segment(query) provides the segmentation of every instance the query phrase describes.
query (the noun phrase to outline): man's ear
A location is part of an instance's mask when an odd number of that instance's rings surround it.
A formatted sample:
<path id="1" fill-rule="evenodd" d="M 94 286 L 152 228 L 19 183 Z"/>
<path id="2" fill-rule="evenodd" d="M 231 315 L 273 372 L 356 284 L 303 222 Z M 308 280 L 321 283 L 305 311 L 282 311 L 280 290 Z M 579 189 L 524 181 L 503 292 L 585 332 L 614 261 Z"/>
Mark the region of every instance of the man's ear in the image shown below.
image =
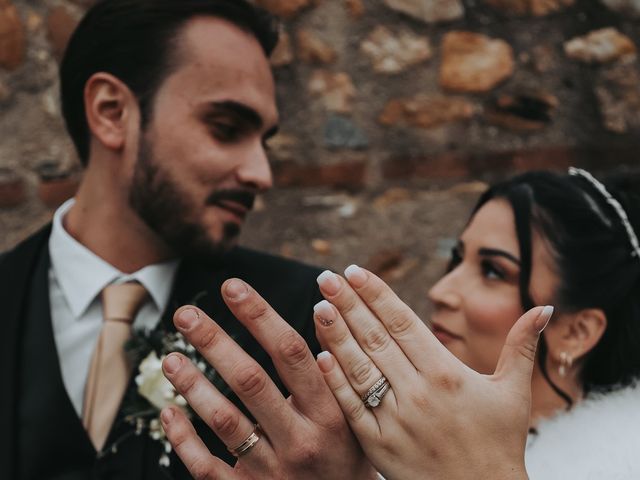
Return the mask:
<path id="1" fill-rule="evenodd" d="M 136 117 L 138 106 L 134 95 L 126 85 L 113 75 L 104 72 L 100 72 L 91 76 L 85 85 L 84 97 L 86 116 L 91 135 L 106 148 L 112 150 L 120 150 L 124 147 L 130 122 Z"/>
<path id="2" fill-rule="evenodd" d="M 595 347 L 602 337 L 607 327 L 607 317 L 602 309 L 584 309 L 574 313 L 561 315 L 545 332 L 545 337 L 549 349 L 550 357 L 559 362 L 562 355 L 568 355 L 573 362 L 578 361 Z"/>

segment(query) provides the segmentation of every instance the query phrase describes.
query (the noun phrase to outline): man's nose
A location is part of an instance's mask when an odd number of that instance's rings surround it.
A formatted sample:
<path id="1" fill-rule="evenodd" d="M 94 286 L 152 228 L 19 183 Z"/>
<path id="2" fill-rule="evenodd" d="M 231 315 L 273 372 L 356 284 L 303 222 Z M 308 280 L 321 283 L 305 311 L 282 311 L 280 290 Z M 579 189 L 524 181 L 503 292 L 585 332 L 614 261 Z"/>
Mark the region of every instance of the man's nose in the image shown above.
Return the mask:
<path id="1" fill-rule="evenodd" d="M 272 187 L 273 183 L 273 175 L 268 156 L 262 142 L 257 142 L 245 153 L 245 157 L 237 169 L 236 173 L 237 179 L 241 185 L 247 186 L 258 191 L 265 191 Z"/>

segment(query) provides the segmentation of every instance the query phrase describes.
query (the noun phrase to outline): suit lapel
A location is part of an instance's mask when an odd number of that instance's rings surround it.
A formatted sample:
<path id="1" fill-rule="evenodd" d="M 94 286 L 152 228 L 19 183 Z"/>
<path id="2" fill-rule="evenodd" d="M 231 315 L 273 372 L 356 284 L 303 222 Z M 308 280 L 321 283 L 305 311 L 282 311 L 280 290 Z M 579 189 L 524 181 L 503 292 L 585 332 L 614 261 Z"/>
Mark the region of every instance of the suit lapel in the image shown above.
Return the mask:
<path id="1" fill-rule="evenodd" d="M 15 449 L 17 442 L 16 420 L 19 370 L 18 360 L 21 330 L 26 297 L 29 291 L 29 286 L 39 255 L 47 245 L 51 227 L 48 225 L 7 254 L 0 264 L 0 303 L 4 312 L 1 318 L 1 324 L 3 333 L 0 337 L 0 363 L 3 367 L 3 382 L 7 387 L 8 394 L 0 395 L 0 423 L 5 434 L 0 437 L 0 478 L 15 478 Z"/>
<path id="2" fill-rule="evenodd" d="M 212 266 L 207 267 L 192 261 L 184 260 L 181 264 L 177 272 L 169 302 L 162 318 L 162 327 L 169 332 L 174 332 L 173 315 L 178 308 L 184 305 L 194 305 L 200 308 L 210 315 L 214 315 L 223 310 L 227 310 L 220 293 L 220 287 L 229 275 L 228 263 L 224 261 Z"/>

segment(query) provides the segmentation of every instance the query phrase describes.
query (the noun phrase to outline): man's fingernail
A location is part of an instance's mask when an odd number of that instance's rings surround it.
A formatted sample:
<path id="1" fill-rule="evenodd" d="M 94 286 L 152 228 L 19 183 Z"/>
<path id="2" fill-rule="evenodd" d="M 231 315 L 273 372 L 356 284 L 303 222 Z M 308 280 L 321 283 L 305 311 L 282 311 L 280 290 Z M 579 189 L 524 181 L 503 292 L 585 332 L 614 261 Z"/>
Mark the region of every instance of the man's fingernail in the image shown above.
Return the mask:
<path id="1" fill-rule="evenodd" d="M 543 309 L 536 321 L 535 326 L 539 333 L 540 333 L 545 329 L 549 322 L 551 318 L 554 311 L 554 307 L 547 304 Z"/>
<path id="2" fill-rule="evenodd" d="M 164 359 L 163 363 L 165 371 L 170 374 L 173 374 L 178 371 L 181 365 L 181 359 L 178 355 L 170 354 Z"/>
<path id="3" fill-rule="evenodd" d="M 362 287 L 365 283 L 367 279 L 367 274 L 365 270 L 356 265 L 351 265 L 345 269 L 345 275 L 350 284 L 357 288 Z"/>
<path id="4" fill-rule="evenodd" d="M 324 374 L 330 372 L 333 367 L 333 359 L 330 353 L 326 351 L 321 351 L 317 356 L 317 363 L 320 369 Z"/>
<path id="5" fill-rule="evenodd" d="M 340 288 L 340 283 L 337 275 L 330 271 L 326 270 L 319 275 L 317 279 L 319 286 L 323 289 L 325 293 L 332 296 L 337 294 Z"/>
<path id="6" fill-rule="evenodd" d="M 180 311 L 174 323 L 175 323 L 177 327 L 183 329 L 187 329 L 193 326 L 199 317 L 199 312 L 192 308 L 187 308 L 181 311 Z"/>
<path id="7" fill-rule="evenodd" d="M 174 413 L 172 409 L 170 408 L 166 408 L 162 410 L 161 415 L 161 420 L 166 424 L 170 423 L 174 417 Z"/>
<path id="8" fill-rule="evenodd" d="M 232 279 L 226 283 L 225 288 L 225 292 L 226 296 L 232 299 L 237 300 L 241 300 L 248 293 L 248 289 L 245 283 L 237 279 Z"/>
<path id="9" fill-rule="evenodd" d="M 314 310 L 315 316 L 318 320 L 323 326 L 330 326 L 334 323 L 336 318 L 336 314 L 334 309 L 330 303 L 326 300 L 323 300 L 314 306 Z"/>

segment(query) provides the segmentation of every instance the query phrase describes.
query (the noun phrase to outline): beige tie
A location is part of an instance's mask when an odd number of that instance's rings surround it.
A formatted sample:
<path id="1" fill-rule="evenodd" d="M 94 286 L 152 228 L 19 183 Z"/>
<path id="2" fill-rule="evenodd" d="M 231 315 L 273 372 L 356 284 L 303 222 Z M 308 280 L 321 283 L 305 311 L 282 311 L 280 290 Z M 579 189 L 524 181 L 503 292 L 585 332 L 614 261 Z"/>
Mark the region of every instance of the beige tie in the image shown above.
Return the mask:
<path id="1" fill-rule="evenodd" d="M 124 347 L 131 334 L 133 320 L 148 294 L 147 290 L 137 282 L 106 286 L 102 292 L 103 317 L 104 321 L 92 359 L 85 389 L 83 412 L 83 424 L 98 452 L 103 448 L 125 392 L 130 376 L 131 370 Z"/>

